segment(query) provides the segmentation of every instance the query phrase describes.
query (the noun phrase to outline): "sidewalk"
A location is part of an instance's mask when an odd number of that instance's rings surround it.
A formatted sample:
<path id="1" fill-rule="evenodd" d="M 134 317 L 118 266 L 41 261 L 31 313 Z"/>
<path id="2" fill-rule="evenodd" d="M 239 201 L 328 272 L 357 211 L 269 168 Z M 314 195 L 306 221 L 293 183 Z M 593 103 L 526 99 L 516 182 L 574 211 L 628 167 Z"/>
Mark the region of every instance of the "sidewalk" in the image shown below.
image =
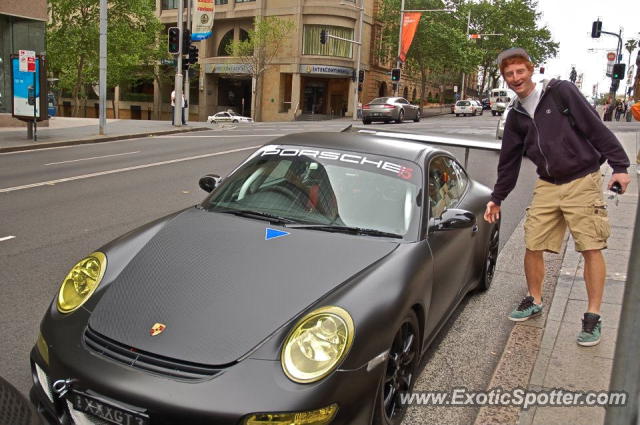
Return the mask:
<path id="1" fill-rule="evenodd" d="M 576 337 L 581 327 L 581 320 L 587 305 L 587 296 L 583 278 L 584 264 L 582 256 L 575 251 L 573 240 L 569 233 L 563 247 L 564 255 L 555 285 L 549 285 L 546 278 L 544 288 L 545 308 L 541 316 L 515 325 L 493 378 L 488 388 L 514 389 L 518 387 L 533 391 L 550 391 L 554 389 L 569 391 L 620 391 L 615 388 L 609 388 L 619 321 L 638 201 L 638 176 L 636 172 L 636 140 L 640 133 L 618 132 L 617 136 L 625 147 L 632 164 L 629 171 L 632 181 L 625 194 L 619 197 L 619 206 L 607 198 L 610 192 L 605 188 L 611 173 L 609 166 L 602 166 L 606 173 L 603 179 L 603 192 L 608 205 L 608 211 L 612 232 L 605 255 L 607 270 L 604 296 L 601 311 L 603 325 L 602 338 L 599 345 L 592 347 L 577 346 Z M 525 411 L 515 406 L 502 407 L 482 407 L 474 424 L 565 425 L 571 424 L 590 425 L 603 425 L 605 416 L 605 407 L 532 407 Z M 547 262 L 557 256 L 547 255 Z"/>
<path id="2" fill-rule="evenodd" d="M 135 120 L 127 120 L 111 119 L 107 120 L 105 135 L 99 135 L 99 126 L 98 119 L 92 118 L 79 118 L 55 117 L 50 120 L 49 127 L 38 127 L 37 132 L 37 142 L 27 138 L 27 127 L 8 127 L 0 128 L 0 152 L 9 152 L 19 150 L 37 149 L 47 147 L 63 146 L 87 143 L 92 143 L 157 135 L 216 129 L 216 125 L 212 125 L 202 122 L 193 122 L 181 127 L 174 127 L 169 121 Z"/>

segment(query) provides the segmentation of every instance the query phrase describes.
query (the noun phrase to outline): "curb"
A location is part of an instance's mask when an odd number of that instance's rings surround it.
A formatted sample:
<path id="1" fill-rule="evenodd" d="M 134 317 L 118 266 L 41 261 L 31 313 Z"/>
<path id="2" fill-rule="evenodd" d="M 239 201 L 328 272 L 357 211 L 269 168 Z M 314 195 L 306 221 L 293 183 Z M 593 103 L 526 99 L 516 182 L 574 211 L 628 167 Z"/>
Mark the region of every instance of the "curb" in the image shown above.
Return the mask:
<path id="1" fill-rule="evenodd" d="M 125 134 L 110 136 L 97 136 L 89 138 L 71 140 L 67 140 L 55 142 L 41 143 L 30 145 L 25 145 L 6 147 L 0 147 L 0 153 L 4 153 L 42 149 L 46 148 L 67 146 L 105 142 L 130 139 L 147 137 L 191 132 L 212 130 L 212 128 L 204 127 L 194 127 L 196 128 L 155 131 L 131 134 Z"/>

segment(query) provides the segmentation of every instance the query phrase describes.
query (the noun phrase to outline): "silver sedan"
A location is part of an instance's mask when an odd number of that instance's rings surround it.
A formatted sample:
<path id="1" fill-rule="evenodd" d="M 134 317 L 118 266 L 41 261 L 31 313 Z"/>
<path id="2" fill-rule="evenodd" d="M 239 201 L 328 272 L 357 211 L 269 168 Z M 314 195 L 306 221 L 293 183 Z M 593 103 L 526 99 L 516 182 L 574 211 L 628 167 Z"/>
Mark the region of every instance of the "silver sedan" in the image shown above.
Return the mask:
<path id="1" fill-rule="evenodd" d="M 394 121 L 400 123 L 407 119 L 411 119 L 416 122 L 420 121 L 420 109 L 417 105 L 413 105 L 408 101 L 401 97 L 380 97 L 374 99 L 363 107 L 363 124 L 369 124 L 373 121 Z"/>

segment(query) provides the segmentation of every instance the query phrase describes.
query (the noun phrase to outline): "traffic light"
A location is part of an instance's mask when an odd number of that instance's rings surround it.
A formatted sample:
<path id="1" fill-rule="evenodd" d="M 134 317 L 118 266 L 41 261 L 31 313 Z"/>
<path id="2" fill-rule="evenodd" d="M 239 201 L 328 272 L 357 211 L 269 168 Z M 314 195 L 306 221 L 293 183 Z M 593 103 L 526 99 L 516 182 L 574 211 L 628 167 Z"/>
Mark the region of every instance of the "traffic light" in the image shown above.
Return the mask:
<path id="1" fill-rule="evenodd" d="M 178 27 L 170 27 L 168 30 L 168 49 L 169 53 L 174 54 L 178 54 L 179 52 L 179 36 L 180 32 Z"/>
<path id="2" fill-rule="evenodd" d="M 544 74 L 545 70 L 545 67 L 541 66 L 543 67 L 540 67 L 540 74 Z"/>
<path id="3" fill-rule="evenodd" d="M 602 29 L 602 22 L 598 20 L 593 22 L 592 27 L 591 37 L 594 38 L 600 38 Z"/>
<path id="4" fill-rule="evenodd" d="M 327 43 L 327 31 L 324 29 L 322 29 L 320 33 L 320 43 L 324 45 L 325 44 Z"/>
<path id="5" fill-rule="evenodd" d="M 363 83 L 364 82 L 365 74 L 364 70 L 359 70 L 358 82 L 361 83 Z"/>
<path id="6" fill-rule="evenodd" d="M 352 69 L 352 74 L 351 78 L 353 82 L 356 82 L 356 70 L 354 69 Z"/>
<path id="7" fill-rule="evenodd" d="M 613 80 L 620 80 L 624 79 L 626 64 L 620 63 L 613 65 L 612 76 Z"/>
<path id="8" fill-rule="evenodd" d="M 186 54 L 189 52 L 191 44 L 191 31 L 188 29 L 184 29 L 183 39 L 183 43 L 182 54 Z"/>
<path id="9" fill-rule="evenodd" d="M 391 74 L 391 80 L 395 82 L 400 81 L 401 76 L 401 72 L 400 68 L 393 68 Z"/>
<path id="10" fill-rule="evenodd" d="M 189 48 L 187 62 L 190 64 L 196 64 L 198 61 L 199 51 L 198 49 L 195 45 L 191 45 Z"/>

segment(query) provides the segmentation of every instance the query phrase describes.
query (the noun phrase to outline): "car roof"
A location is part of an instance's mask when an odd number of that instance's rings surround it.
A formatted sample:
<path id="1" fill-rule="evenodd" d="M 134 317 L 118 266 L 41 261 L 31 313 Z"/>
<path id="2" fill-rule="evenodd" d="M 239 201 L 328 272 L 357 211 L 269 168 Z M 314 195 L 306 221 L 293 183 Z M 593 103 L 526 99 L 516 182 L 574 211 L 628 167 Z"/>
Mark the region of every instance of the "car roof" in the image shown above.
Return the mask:
<path id="1" fill-rule="evenodd" d="M 383 136 L 353 131 L 345 131 L 341 132 L 312 132 L 289 134 L 272 141 L 266 145 L 280 144 L 285 145 L 295 145 L 360 152 L 403 159 L 419 163 L 427 156 L 436 152 L 445 152 L 421 142 L 402 139 L 396 139 L 388 135 Z"/>

